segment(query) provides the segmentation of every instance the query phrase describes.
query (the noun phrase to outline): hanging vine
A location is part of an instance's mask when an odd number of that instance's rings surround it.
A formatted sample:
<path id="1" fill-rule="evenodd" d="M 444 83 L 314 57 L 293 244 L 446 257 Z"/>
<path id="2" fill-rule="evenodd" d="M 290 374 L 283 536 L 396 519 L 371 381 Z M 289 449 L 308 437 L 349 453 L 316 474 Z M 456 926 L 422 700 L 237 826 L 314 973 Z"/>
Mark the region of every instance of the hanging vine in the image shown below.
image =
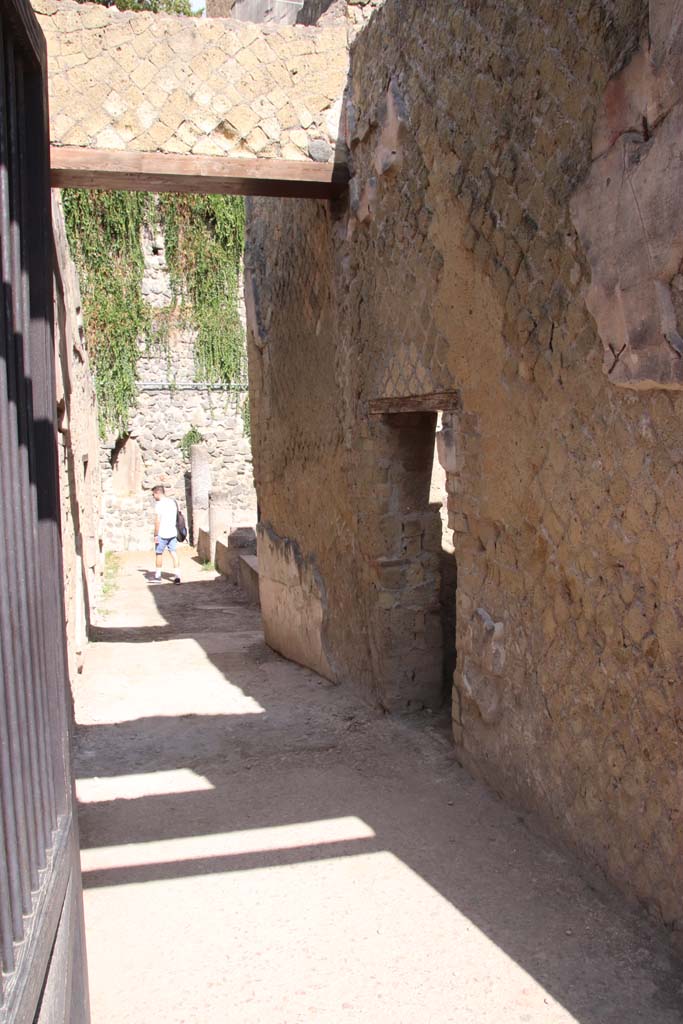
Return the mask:
<path id="1" fill-rule="evenodd" d="M 123 11 L 131 10 L 138 12 L 161 13 L 190 16 L 200 16 L 201 10 L 193 11 L 190 0 L 78 0 L 79 3 L 94 2 L 106 7 L 114 6 Z"/>
<path id="2" fill-rule="evenodd" d="M 243 429 L 244 435 L 251 440 L 251 409 L 249 393 L 247 391 L 241 407 L 241 412 L 243 424 Z"/>
<path id="3" fill-rule="evenodd" d="M 197 332 L 195 355 L 197 379 L 211 383 L 240 384 L 246 378 L 246 357 L 244 333 L 238 311 L 238 282 L 244 243 L 245 205 L 241 197 L 210 195 L 203 196 L 166 194 L 159 197 L 158 211 L 165 239 L 167 261 L 175 301 L 187 315 L 190 324 Z"/>
<path id="4" fill-rule="evenodd" d="M 65 189 L 62 193 L 67 233 L 72 256 L 78 269 L 82 296 L 84 324 L 90 348 L 99 412 L 100 430 L 103 435 L 110 431 L 122 434 L 126 429 L 130 410 L 135 403 L 137 380 L 137 362 L 140 355 L 139 339 L 150 336 L 151 312 L 141 293 L 144 260 L 141 245 L 141 225 L 153 214 L 153 200 L 149 194 Z"/>
<path id="5" fill-rule="evenodd" d="M 196 331 L 195 360 L 197 381 L 241 385 L 246 379 L 245 337 L 238 310 L 238 282 L 244 243 L 244 204 L 242 198 L 230 196 L 202 196 L 94 191 L 67 189 L 62 192 L 69 245 L 78 269 L 83 303 L 84 323 L 90 347 L 99 411 L 101 433 L 124 434 L 137 395 L 137 366 L 143 339 L 163 346 L 174 323 L 184 322 Z M 169 310 L 152 310 L 142 297 L 144 262 L 141 239 L 142 224 L 155 226 L 160 221 L 165 238 L 166 256 L 175 303 Z"/>
<path id="6" fill-rule="evenodd" d="M 180 442 L 180 448 L 185 460 L 190 460 L 190 451 L 192 446 L 203 442 L 204 438 L 198 429 L 193 424 L 182 438 Z"/>

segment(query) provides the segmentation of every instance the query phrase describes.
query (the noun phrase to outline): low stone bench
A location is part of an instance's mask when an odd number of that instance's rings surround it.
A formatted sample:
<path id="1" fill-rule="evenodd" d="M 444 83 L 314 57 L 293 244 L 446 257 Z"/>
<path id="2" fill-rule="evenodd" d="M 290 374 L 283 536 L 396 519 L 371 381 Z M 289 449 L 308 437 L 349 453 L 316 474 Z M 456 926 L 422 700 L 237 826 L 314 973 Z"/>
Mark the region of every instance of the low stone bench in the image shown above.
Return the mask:
<path id="1" fill-rule="evenodd" d="M 256 536 L 254 528 L 250 526 L 236 526 L 228 531 L 227 545 L 217 540 L 215 548 L 214 562 L 216 569 L 234 583 L 239 583 L 239 561 L 242 555 L 256 555 Z"/>
<path id="2" fill-rule="evenodd" d="M 244 554 L 240 556 L 238 564 L 238 579 L 240 586 L 245 593 L 248 599 L 250 604 L 260 606 L 258 559 L 256 555 Z"/>
<path id="3" fill-rule="evenodd" d="M 212 560 L 211 555 L 211 551 L 210 536 L 209 532 L 200 528 L 197 533 L 197 555 L 201 562 L 209 562 Z"/>

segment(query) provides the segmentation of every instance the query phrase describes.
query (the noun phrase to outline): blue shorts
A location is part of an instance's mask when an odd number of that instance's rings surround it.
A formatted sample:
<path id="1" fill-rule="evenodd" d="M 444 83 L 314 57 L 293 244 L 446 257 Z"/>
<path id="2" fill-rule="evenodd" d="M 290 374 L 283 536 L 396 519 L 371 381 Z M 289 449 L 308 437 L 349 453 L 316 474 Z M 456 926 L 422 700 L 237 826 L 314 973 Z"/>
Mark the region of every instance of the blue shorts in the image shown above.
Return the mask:
<path id="1" fill-rule="evenodd" d="M 167 547 L 169 551 L 173 553 L 176 551 L 177 543 L 177 537 L 176 536 L 169 538 L 165 538 L 159 537 L 156 546 L 156 554 L 161 556 Z"/>

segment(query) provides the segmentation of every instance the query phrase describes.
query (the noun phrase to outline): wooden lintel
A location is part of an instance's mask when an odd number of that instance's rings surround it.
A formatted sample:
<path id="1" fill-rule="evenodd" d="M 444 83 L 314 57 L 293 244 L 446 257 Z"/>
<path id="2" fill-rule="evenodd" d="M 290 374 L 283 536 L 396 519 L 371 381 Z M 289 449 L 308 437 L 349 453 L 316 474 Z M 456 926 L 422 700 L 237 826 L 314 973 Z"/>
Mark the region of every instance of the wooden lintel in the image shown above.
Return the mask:
<path id="1" fill-rule="evenodd" d="M 409 396 L 378 398 L 369 401 L 369 415 L 377 416 L 391 414 L 423 412 L 454 411 L 460 408 L 460 393 L 454 390 L 434 392 L 418 396 Z"/>
<path id="2" fill-rule="evenodd" d="M 65 187 L 133 191 L 250 195 L 255 196 L 331 199 L 339 197 L 346 190 L 349 175 L 346 165 L 268 158 L 248 159 L 93 149 L 89 148 L 52 146 L 51 151 L 51 186 L 61 188 Z"/>

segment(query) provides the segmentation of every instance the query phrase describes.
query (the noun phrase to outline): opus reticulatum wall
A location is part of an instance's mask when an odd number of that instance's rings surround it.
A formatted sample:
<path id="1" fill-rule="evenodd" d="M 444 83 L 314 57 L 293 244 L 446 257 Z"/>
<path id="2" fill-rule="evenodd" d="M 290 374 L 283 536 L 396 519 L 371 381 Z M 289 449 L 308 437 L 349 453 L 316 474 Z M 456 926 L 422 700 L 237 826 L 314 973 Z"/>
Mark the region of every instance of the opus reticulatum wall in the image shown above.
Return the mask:
<path id="1" fill-rule="evenodd" d="M 378 704 L 398 709 L 436 703 L 430 681 L 449 642 L 457 648 L 452 697 L 453 732 L 460 760 L 502 793 L 535 811 L 627 892 L 649 905 L 674 931 L 683 928 L 683 833 L 681 824 L 683 697 L 683 637 L 680 599 L 683 559 L 679 519 L 683 498 L 683 396 L 675 390 L 617 388 L 604 371 L 601 341 L 586 302 L 592 273 L 572 216 L 592 167 L 594 130 L 608 85 L 637 54 L 652 11 L 644 0 L 580 0 L 578 4 L 388 0 L 354 42 L 345 121 L 353 175 L 348 206 L 261 200 L 250 202 L 248 297 L 255 477 L 273 577 L 277 541 L 317 588 L 322 649 L 332 677 L 357 683 Z M 426 490 L 436 411 L 445 408 L 438 452 L 447 474 L 449 515 L 457 565 L 457 624 L 454 638 L 442 635 L 435 620 L 439 538 Z"/>

